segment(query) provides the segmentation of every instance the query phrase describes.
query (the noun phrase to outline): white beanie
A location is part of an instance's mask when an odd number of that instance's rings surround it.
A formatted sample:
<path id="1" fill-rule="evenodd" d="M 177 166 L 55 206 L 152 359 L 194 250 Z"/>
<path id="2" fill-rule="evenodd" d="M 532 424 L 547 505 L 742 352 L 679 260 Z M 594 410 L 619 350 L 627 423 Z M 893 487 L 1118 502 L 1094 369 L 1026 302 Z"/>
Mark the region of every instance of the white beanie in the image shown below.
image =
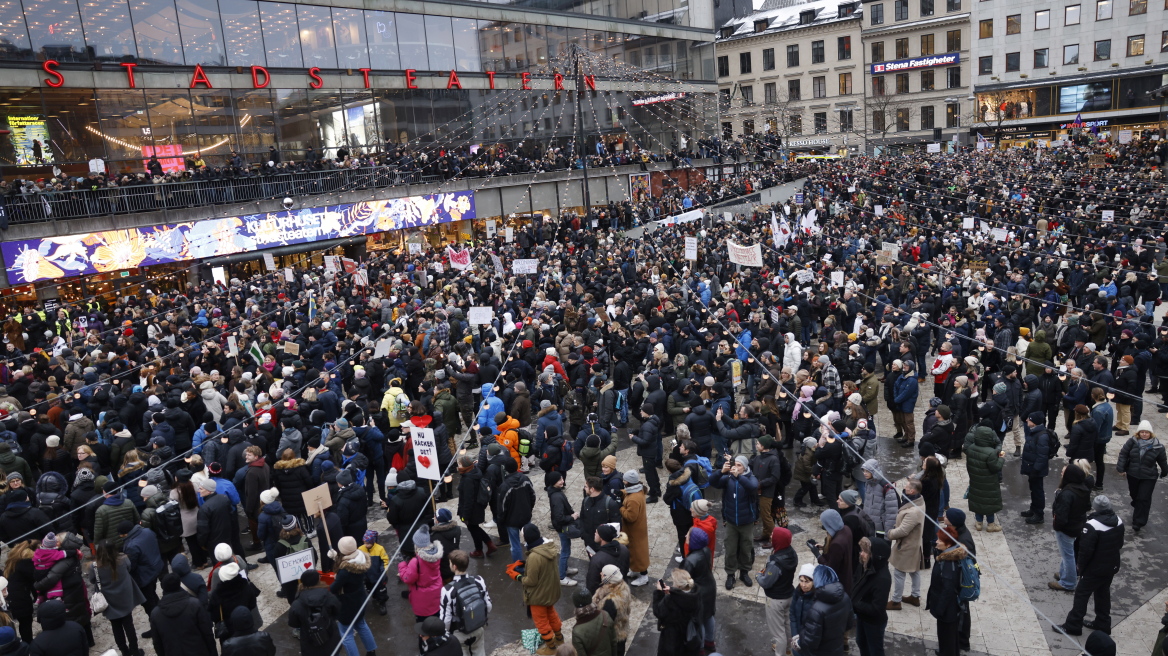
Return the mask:
<path id="1" fill-rule="evenodd" d="M 214 554 L 216 560 L 220 562 L 230 560 L 234 554 L 230 545 L 226 543 L 220 543 L 215 547 Z"/>
<path id="2" fill-rule="evenodd" d="M 260 493 L 260 500 L 265 505 L 273 503 L 279 496 L 279 492 L 277 488 L 273 487 Z"/>
<path id="3" fill-rule="evenodd" d="M 231 562 L 225 565 L 224 565 L 218 569 L 218 575 L 221 580 L 225 582 L 234 579 L 239 575 L 240 569 L 239 565 L 235 562 Z"/>
<path id="4" fill-rule="evenodd" d="M 556 354 L 556 349 L 553 347 L 548 347 L 545 352 L 546 352 L 546 355 L 551 356 L 555 356 Z"/>
<path id="5" fill-rule="evenodd" d="M 862 405 L 863 401 L 862 396 L 858 393 L 853 393 L 847 397 L 847 402 L 856 405 Z"/>

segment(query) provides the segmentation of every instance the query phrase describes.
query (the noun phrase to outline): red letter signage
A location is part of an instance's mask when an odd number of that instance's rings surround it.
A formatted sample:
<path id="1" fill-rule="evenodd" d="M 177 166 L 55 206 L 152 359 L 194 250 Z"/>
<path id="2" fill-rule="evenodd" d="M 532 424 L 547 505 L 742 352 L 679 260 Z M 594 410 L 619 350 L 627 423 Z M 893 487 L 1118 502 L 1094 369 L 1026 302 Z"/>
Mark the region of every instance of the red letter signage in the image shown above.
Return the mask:
<path id="1" fill-rule="evenodd" d="M 320 89 L 323 85 L 323 81 L 319 74 L 321 68 L 317 67 L 312 67 L 308 69 L 308 76 L 312 78 L 314 82 L 310 82 L 309 86 L 314 89 Z"/>
<path id="2" fill-rule="evenodd" d="M 530 84 L 531 74 L 528 72 L 524 72 L 520 74 L 521 80 L 521 89 L 526 90 L 530 90 L 531 88 Z"/>
<path id="3" fill-rule="evenodd" d="M 364 88 L 369 89 L 370 87 L 370 82 L 369 78 L 371 69 L 369 68 L 363 68 L 359 69 L 362 73 L 364 78 Z"/>
<path id="4" fill-rule="evenodd" d="M 486 75 L 488 76 L 489 84 L 489 88 L 494 91 L 495 87 L 495 71 L 486 71 Z"/>
<path id="5" fill-rule="evenodd" d="M 134 73 L 134 68 L 138 65 L 135 63 L 121 63 L 120 65 L 124 68 L 127 75 L 129 88 L 136 88 L 136 83 Z"/>
<path id="6" fill-rule="evenodd" d="M 45 84 L 51 87 L 61 87 L 64 83 L 64 76 L 57 71 L 59 64 L 56 60 L 46 60 L 42 65 L 43 71 L 52 77 L 44 79 Z"/>
<path id="7" fill-rule="evenodd" d="M 195 68 L 189 88 L 196 88 L 199 84 L 203 84 L 208 89 L 213 88 L 201 64 L 197 64 Z"/>
<path id="8" fill-rule="evenodd" d="M 456 71 L 452 69 L 448 80 L 447 89 L 461 89 L 463 88 L 460 81 Z"/>
<path id="9" fill-rule="evenodd" d="M 253 83 L 253 88 L 266 88 L 270 82 L 270 76 L 266 68 L 262 66 L 254 65 L 251 68 L 251 72 Z M 263 78 L 262 83 L 261 84 L 260 77 L 261 73 Z"/>
<path id="10" fill-rule="evenodd" d="M 586 87 L 594 91 L 596 90 L 595 77 L 594 75 L 584 75 L 583 78 Z"/>
<path id="11" fill-rule="evenodd" d="M 564 78 L 562 74 L 556 73 L 554 76 L 554 90 L 564 90 L 563 82 Z"/>
<path id="12" fill-rule="evenodd" d="M 418 87 L 414 83 L 416 80 L 416 69 L 406 69 L 405 73 L 406 81 L 406 88 L 411 89 L 417 89 Z"/>

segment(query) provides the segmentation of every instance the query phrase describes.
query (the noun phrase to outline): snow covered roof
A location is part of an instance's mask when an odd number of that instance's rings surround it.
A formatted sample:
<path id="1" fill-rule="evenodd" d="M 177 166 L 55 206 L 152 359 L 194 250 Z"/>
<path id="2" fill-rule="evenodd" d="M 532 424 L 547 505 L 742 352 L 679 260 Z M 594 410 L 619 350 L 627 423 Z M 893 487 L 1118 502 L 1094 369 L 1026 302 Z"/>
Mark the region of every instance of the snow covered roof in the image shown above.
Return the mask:
<path id="1" fill-rule="evenodd" d="M 793 28 L 820 25 L 837 21 L 858 19 L 862 14 L 862 5 L 860 0 L 812 0 L 800 2 L 799 0 L 753 0 L 755 12 L 745 16 L 734 18 L 724 23 L 719 32 L 717 41 L 722 41 L 775 32 Z M 756 30 L 755 23 L 767 20 L 767 28 L 761 32 Z M 840 7 L 851 6 L 853 13 L 841 17 Z M 809 21 L 802 20 L 803 12 L 814 12 L 814 17 Z"/>

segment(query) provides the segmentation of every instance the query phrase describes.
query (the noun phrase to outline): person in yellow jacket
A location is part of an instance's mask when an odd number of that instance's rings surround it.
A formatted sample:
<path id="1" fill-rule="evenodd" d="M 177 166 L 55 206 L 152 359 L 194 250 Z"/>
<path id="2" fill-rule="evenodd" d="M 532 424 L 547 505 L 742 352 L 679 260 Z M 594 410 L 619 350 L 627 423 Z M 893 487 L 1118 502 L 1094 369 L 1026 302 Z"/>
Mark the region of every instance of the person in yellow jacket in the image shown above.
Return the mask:
<path id="1" fill-rule="evenodd" d="M 387 578 L 379 576 L 389 565 L 389 556 L 385 549 L 378 542 L 379 532 L 367 529 L 363 536 L 363 543 L 358 549 L 368 556 L 371 566 L 366 575 L 366 588 L 373 588 L 373 600 L 380 615 L 387 615 L 387 605 L 388 597 Z"/>
<path id="2" fill-rule="evenodd" d="M 410 418 L 409 411 L 409 402 L 405 395 L 401 379 L 396 377 L 390 380 L 389 387 L 382 398 L 381 409 L 385 411 L 389 419 L 390 427 L 397 428 Z M 398 400 L 400 396 L 404 398 L 400 401 Z M 404 407 L 400 406 L 404 403 Z"/>

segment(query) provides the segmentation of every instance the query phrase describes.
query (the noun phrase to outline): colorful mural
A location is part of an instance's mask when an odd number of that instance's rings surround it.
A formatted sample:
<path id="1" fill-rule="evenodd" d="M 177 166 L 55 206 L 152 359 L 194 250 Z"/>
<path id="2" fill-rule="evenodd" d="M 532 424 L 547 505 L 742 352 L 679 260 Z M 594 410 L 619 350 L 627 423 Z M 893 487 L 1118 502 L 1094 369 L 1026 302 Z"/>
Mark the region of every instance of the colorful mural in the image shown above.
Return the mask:
<path id="1" fill-rule="evenodd" d="M 248 251 L 410 228 L 415 228 L 475 218 L 474 191 L 455 192 L 224 218 L 193 222 L 0 243 L 10 286 L 65 276 L 81 275 L 228 255 Z"/>

